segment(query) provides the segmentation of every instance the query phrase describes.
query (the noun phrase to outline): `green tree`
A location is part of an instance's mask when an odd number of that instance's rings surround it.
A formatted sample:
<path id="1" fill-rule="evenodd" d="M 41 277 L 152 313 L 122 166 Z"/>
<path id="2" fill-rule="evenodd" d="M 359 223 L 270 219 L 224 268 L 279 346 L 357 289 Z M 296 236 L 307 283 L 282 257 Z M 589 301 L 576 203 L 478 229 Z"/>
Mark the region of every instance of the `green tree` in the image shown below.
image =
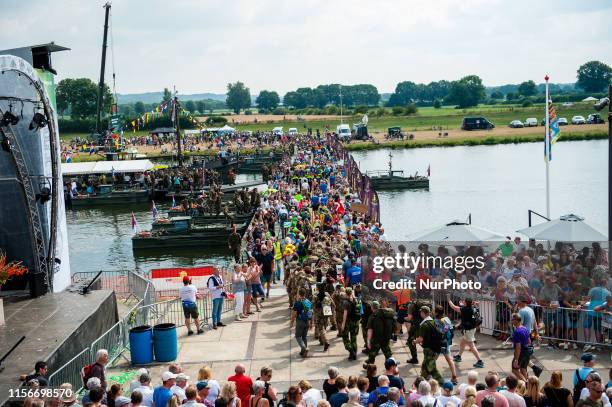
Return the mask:
<path id="1" fill-rule="evenodd" d="M 280 102 L 280 98 L 277 92 L 273 91 L 262 90 L 259 94 L 256 100 L 256 103 L 259 109 L 265 111 L 272 111 L 278 106 Z"/>
<path id="2" fill-rule="evenodd" d="M 196 110 L 196 106 L 193 100 L 187 100 L 184 104 L 185 109 L 190 112 L 192 113 Z"/>
<path id="3" fill-rule="evenodd" d="M 491 99 L 499 100 L 504 99 L 504 94 L 500 91 L 494 91 L 491 95 Z"/>
<path id="4" fill-rule="evenodd" d="M 443 106 L 442 105 L 439 99 L 435 99 L 433 102 L 433 106 L 435 109 L 439 109 Z"/>
<path id="5" fill-rule="evenodd" d="M 164 88 L 163 93 L 162 99 L 162 103 L 164 102 L 168 102 L 172 97 L 172 95 L 168 88 Z"/>
<path id="6" fill-rule="evenodd" d="M 77 79 L 65 79 L 59 82 L 57 88 L 58 110 L 64 111 L 70 108 L 72 119 L 82 119 L 96 115 L 98 92 L 98 86 L 88 78 L 79 78 Z M 104 85 L 104 90 L 102 111 L 104 116 L 110 112 L 111 105 L 113 102 L 113 96 L 108 86 Z"/>
<path id="7" fill-rule="evenodd" d="M 404 106 L 413 101 L 418 100 L 418 95 L 419 89 L 418 85 L 413 82 L 409 81 L 404 81 L 396 84 L 395 92 L 391 95 L 387 105 L 392 107 L 395 106 Z"/>
<path id="8" fill-rule="evenodd" d="M 416 104 L 413 102 L 407 105 L 405 109 L 405 114 L 408 115 L 417 113 L 418 109 Z"/>
<path id="9" fill-rule="evenodd" d="M 523 96 L 532 96 L 536 94 L 537 92 L 537 87 L 534 81 L 533 80 L 529 80 L 521 83 L 518 88 L 518 93 Z"/>
<path id="10" fill-rule="evenodd" d="M 510 92 L 506 94 L 506 99 L 509 101 L 513 101 L 518 99 L 519 95 L 517 93 L 513 92 Z"/>
<path id="11" fill-rule="evenodd" d="M 451 103 L 455 103 L 461 108 L 476 106 L 479 102 L 485 98 L 485 88 L 480 77 L 476 75 L 469 75 L 451 83 L 450 91 L 447 99 Z"/>
<path id="12" fill-rule="evenodd" d="M 606 64 L 599 61 L 589 61 L 578 68 L 577 73 L 577 81 L 576 85 L 587 92 L 598 92 L 603 91 L 608 87 L 612 80 L 612 68 Z"/>
<path id="13" fill-rule="evenodd" d="M 204 101 L 203 100 L 200 100 L 196 101 L 196 109 L 200 114 L 204 114 L 206 106 Z"/>
<path id="14" fill-rule="evenodd" d="M 134 105 L 134 111 L 135 113 L 140 115 L 144 113 L 145 111 L 145 106 L 143 102 L 141 101 L 136 101 Z"/>
<path id="15" fill-rule="evenodd" d="M 247 108 L 251 106 L 251 98 L 249 88 L 245 87 L 244 83 L 239 81 L 233 84 L 229 82 L 227 86 L 227 91 L 226 104 L 229 108 L 237 114 L 239 114 L 241 109 Z"/>

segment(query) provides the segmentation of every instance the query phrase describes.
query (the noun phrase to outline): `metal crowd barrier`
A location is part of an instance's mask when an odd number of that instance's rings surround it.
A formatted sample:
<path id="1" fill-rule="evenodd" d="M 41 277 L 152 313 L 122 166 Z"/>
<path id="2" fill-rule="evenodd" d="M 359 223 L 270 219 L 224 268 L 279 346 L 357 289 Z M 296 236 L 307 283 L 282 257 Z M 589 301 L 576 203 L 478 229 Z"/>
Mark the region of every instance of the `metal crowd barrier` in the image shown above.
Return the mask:
<path id="1" fill-rule="evenodd" d="M 129 286 L 129 280 L 130 274 L 135 274 L 127 271 L 104 271 L 99 278 L 101 285 L 100 289 L 110 290 L 115 291 L 117 298 L 124 298 L 128 296 L 132 293 Z M 77 272 L 71 275 L 71 283 L 74 284 L 93 279 L 98 274 L 97 270 L 93 272 Z"/>
<path id="2" fill-rule="evenodd" d="M 534 311 L 535 317 L 534 329 L 537 330 L 540 342 L 549 342 L 558 345 L 562 343 L 575 344 L 579 346 L 588 345 L 612 348 L 612 327 L 607 316 L 601 313 L 582 308 L 547 307 L 537 304 L 530 304 L 529 307 Z M 516 302 L 509 301 L 508 303 L 478 293 L 433 291 L 430 297 L 433 306 L 441 305 L 446 315 L 455 322 L 459 323 L 459 314 L 449 307 L 447 294 L 451 294 L 452 302 L 457 305 L 466 298 L 470 297 L 478 307 L 483 321 L 479 329 L 481 333 L 496 336 L 509 337 L 512 333 L 511 316 L 513 312 L 518 312 Z"/>

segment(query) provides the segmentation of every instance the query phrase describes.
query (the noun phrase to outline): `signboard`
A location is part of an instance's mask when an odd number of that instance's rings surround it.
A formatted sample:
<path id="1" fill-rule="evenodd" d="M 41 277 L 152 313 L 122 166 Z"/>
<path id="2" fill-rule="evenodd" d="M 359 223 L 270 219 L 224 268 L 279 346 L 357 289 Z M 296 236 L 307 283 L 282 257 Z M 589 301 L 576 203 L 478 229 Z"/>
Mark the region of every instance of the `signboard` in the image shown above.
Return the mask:
<path id="1" fill-rule="evenodd" d="M 209 266 L 182 268 L 174 268 L 152 269 L 151 272 L 151 279 L 156 291 L 161 292 L 163 297 L 163 292 L 167 292 L 173 296 L 178 294 L 178 290 L 183 284 L 182 280 L 184 276 L 188 276 L 192 278 L 192 282 L 202 293 L 202 289 L 206 288 L 208 279 L 213 274 L 214 266 Z"/>
<path id="2" fill-rule="evenodd" d="M 356 203 L 352 203 L 350 207 L 351 209 L 351 211 L 356 212 L 362 214 L 367 214 L 368 208 L 369 207 L 365 204 Z"/>

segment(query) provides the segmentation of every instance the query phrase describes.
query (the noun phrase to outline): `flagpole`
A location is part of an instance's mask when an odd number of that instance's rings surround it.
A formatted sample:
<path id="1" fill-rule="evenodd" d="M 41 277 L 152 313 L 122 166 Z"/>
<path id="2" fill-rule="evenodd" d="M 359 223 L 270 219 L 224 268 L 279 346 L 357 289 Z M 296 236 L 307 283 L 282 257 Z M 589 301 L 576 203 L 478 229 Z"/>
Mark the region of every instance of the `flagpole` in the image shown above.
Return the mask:
<path id="1" fill-rule="evenodd" d="M 547 74 L 544 79 L 545 79 L 545 110 L 546 108 L 545 117 L 545 152 L 546 174 L 546 217 L 550 220 L 550 190 L 549 167 L 549 163 L 551 155 L 550 135 L 549 100 L 549 77 Z"/>

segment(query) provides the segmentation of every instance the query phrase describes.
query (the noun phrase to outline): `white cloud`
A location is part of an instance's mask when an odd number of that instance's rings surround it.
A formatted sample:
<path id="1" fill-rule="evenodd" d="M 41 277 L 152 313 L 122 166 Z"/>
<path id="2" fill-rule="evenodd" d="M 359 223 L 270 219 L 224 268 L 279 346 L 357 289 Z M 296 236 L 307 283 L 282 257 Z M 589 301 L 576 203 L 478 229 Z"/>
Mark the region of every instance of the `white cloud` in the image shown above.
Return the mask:
<path id="1" fill-rule="evenodd" d="M 392 91 L 398 81 L 427 82 L 442 79 L 452 80 L 467 74 L 479 74 L 487 85 L 519 82 L 530 78 L 538 82 L 548 72 L 555 82 L 573 82 L 578 65 L 596 58 L 611 64 L 612 47 L 610 43 L 612 7 L 606 0 L 587 2 L 560 1 L 444 0 L 303 0 L 225 0 L 114 0 L 112 12 L 115 63 L 119 93 L 154 91 L 174 85 L 183 93 L 211 91 L 223 92 L 228 81 L 242 80 L 254 91 L 273 89 L 283 93 L 301 86 L 314 86 L 324 83 L 373 83 L 383 92 Z M 103 20 L 103 1 L 81 0 L 4 0 L 0 12 L 0 49 L 50 41 L 70 47 L 71 51 L 54 55 L 54 63 L 61 77 L 98 77 Z M 109 60 L 107 75 L 109 79 L 112 65 Z"/>

